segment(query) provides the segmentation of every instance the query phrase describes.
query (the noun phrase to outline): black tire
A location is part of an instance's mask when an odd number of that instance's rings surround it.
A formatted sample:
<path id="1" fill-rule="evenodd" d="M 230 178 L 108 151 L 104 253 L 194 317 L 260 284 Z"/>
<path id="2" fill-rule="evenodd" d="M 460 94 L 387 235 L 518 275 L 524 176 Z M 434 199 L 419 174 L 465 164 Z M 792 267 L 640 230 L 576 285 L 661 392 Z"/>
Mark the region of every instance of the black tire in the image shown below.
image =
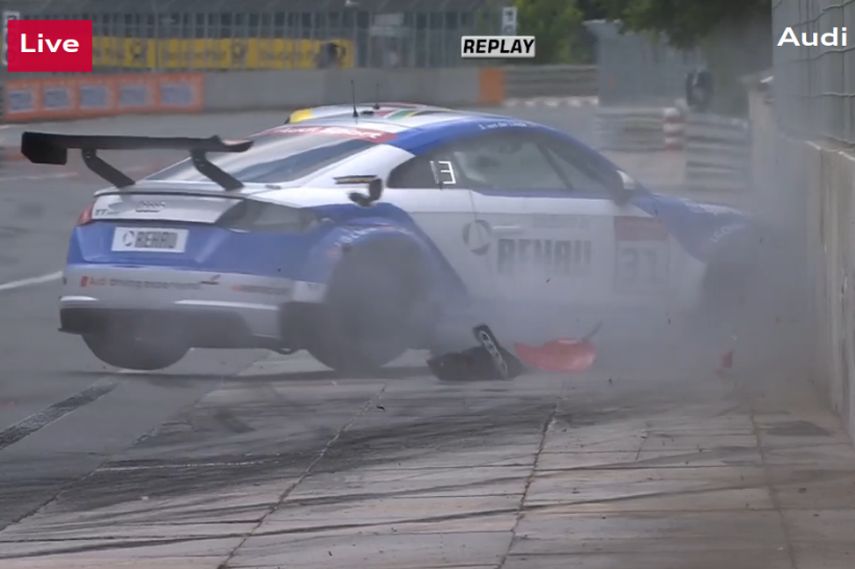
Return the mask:
<path id="1" fill-rule="evenodd" d="M 88 334 L 83 336 L 84 341 L 93 354 L 100 360 L 112 366 L 127 369 L 149 371 L 162 369 L 170 366 L 182 359 L 189 349 L 185 344 L 137 338 L 130 334 L 102 334 Z"/>
<path id="2" fill-rule="evenodd" d="M 429 326 L 426 311 L 427 271 L 403 245 L 385 245 L 377 248 L 352 250 L 346 253 L 333 275 L 325 302 L 316 316 L 307 326 L 305 345 L 310 354 L 327 367 L 344 374 L 360 374 L 371 373 L 396 358 L 409 348 L 416 346 Z"/>
<path id="3" fill-rule="evenodd" d="M 762 270 L 760 250 L 764 232 L 759 228 L 751 228 L 733 234 L 719 246 L 718 252 L 709 263 L 702 283 L 700 312 L 703 321 L 708 323 L 727 322 L 729 328 L 742 321 L 747 309 L 757 301 L 757 280 Z"/>

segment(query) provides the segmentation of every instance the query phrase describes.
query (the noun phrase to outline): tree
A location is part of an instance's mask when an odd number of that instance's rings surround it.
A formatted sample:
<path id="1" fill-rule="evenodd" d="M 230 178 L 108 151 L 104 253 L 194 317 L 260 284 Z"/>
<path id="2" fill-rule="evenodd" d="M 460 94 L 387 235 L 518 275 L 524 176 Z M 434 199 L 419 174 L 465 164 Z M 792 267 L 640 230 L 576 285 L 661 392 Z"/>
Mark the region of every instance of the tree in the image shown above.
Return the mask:
<path id="1" fill-rule="evenodd" d="M 607 18 L 620 21 L 626 30 L 639 31 L 651 31 L 664 33 L 672 45 L 681 48 L 693 48 L 720 27 L 738 25 L 748 21 L 771 20 L 771 0 L 598 0 L 600 7 Z"/>
<path id="2" fill-rule="evenodd" d="M 532 35 L 537 38 L 536 57 L 533 63 L 560 63 L 589 61 L 592 56 L 589 37 L 582 24 L 586 16 L 579 8 L 576 0 L 514 0 L 518 11 L 519 33 L 523 35 Z"/>

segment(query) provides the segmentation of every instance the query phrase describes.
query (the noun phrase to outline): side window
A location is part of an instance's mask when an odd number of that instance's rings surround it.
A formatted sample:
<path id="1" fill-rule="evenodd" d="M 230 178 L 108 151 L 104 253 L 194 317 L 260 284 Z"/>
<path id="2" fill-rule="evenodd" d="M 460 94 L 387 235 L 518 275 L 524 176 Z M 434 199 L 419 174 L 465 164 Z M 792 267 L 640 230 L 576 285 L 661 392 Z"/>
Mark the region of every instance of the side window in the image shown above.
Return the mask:
<path id="1" fill-rule="evenodd" d="M 594 164 L 578 150 L 563 142 L 547 138 L 543 143 L 543 148 L 550 160 L 561 173 L 562 178 L 566 180 L 574 192 L 606 194 L 611 195 L 617 173 L 610 173 Z"/>
<path id="2" fill-rule="evenodd" d="M 430 165 L 429 160 L 426 156 L 417 156 L 400 165 L 393 170 L 390 174 L 387 185 L 391 188 L 433 188 L 437 185 L 433 177 Z"/>
<path id="3" fill-rule="evenodd" d="M 502 133 L 491 133 L 464 141 L 452 149 L 453 156 L 459 164 L 461 173 L 469 182 L 471 188 L 500 191 L 551 190 L 567 190 L 568 185 L 553 165 L 536 139 L 526 134 Z"/>
<path id="4" fill-rule="evenodd" d="M 437 188 L 436 177 L 448 188 L 458 187 L 502 191 L 520 191 L 540 189 L 566 190 L 570 187 L 537 139 L 526 134 L 498 133 L 487 133 L 457 141 L 427 155 L 416 157 L 398 167 L 390 174 L 388 185 L 392 188 Z"/>
<path id="5" fill-rule="evenodd" d="M 446 148 L 427 155 L 415 157 L 395 168 L 390 174 L 387 185 L 391 188 L 404 188 L 415 189 L 438 188 L 437 178 L 441 181 L 445 188 L 468 187 L 465 181 L 461 179 L 460 169 L 450 149 Z"/>

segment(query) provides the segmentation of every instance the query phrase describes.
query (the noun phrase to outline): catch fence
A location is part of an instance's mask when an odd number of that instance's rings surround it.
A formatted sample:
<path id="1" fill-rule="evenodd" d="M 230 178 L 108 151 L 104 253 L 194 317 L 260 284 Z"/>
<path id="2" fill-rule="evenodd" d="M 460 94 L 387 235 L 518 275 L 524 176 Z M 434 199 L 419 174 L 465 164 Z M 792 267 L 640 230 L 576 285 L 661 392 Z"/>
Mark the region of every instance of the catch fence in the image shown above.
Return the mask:
<path id="1" fill-rule="evenodd" d="M 772 5 L 774 50 L 774 92 L 777 120 L 780 126 L 795 135 L 811 138 L 825 138 L 848 144 L 855 144 L 855 40 L 855 0 L 774 0 Z M 829 33 L 847 26 L 849 32 L 848 45 L 830 46 L 798 46 L 788 43 L 776 46 L 787 27 L 791 27 L 800 41 L 803 33 Z"/>
<path id="2" fill-rule="evenodd" d="M 85 19 L 93 21 L 95 70 L 100 72 L 155 71 L 194 71 L 328 68 L 332 67 L 415 68 L 450 67 L 473 63 L 459 58 L 460 36 L 470 34 L 500 34 L 502 4 L 494 0 L 293 0 L 274 2 L 266 0 L 94 0 L 0 0 L 0 9 L 18 11 L 24 19 Z"/>

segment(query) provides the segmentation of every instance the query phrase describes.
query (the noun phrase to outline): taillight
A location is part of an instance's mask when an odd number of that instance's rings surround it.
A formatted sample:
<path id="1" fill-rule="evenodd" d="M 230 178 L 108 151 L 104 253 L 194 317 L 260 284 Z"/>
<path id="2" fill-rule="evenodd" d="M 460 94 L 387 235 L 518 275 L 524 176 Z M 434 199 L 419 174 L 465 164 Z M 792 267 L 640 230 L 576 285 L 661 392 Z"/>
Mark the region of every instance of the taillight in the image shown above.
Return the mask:
<path id="1" fill-rule="evenodd" d="M 77 223 L 78 226 L 85 225 L 89 223 L 93 220 L 93 213 L 94 203 L 91 203 L 82 211 L 78 218 Z"/>
<path id="2" fill-rule="evenodd" d="M 315 215 L 306 210 L 251 200 L 243 200 L 229 209 L 217 221 L 218 225 L 232 229 L 246 231 L 271 231 L 294 232 L 304 231 L 312 227 L 316 221 Z"/>

